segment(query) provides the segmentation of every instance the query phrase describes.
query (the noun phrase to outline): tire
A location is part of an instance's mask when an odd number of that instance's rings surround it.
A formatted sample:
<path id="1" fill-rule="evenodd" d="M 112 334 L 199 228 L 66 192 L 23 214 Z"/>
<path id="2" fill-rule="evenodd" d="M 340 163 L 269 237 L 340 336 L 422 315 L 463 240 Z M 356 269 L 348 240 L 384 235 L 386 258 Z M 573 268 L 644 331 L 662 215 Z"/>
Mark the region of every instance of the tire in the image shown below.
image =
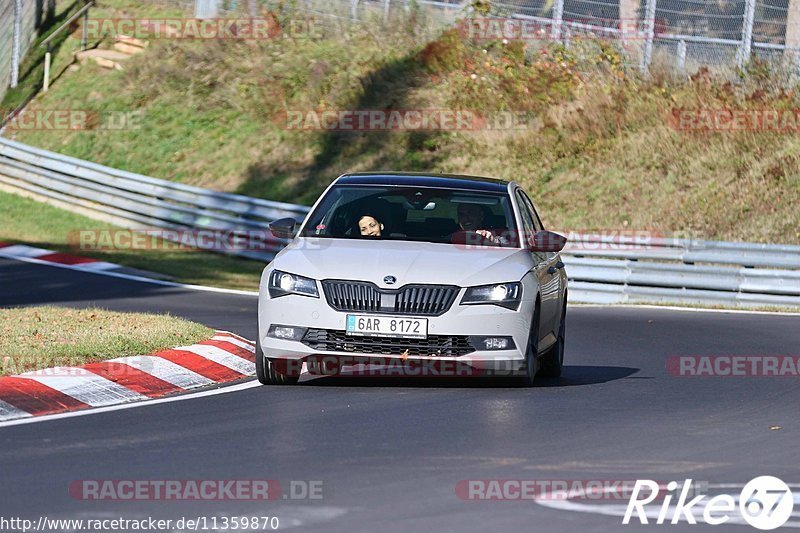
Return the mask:
<path id="1" fill-rule="evenodd" d="M 531 327 L 526 355 L 525 374 L 519 378 L 519 384 L 523 387 L 530 387 L 534 385 L 534 380 L 537 373 L 538 336 L 539 324 L 539 305 L 537 304 L 532 322 Z"/>
<path id="2" fill-rule="evenodd" d="M 565 300 L 562 312 L 560 327 L 556 343 L 541 357 L 540 364 L 540 372 L 542 377 L 551 378 L 560 378 L 562 373 L 564 355 L 565 337 L 566 309 L 567 305 Z"/>
<path id="3" fill-rule="evenodd" d="M 292 385 L 297 383 L 299 376 L 288 375 L 278 371 L 275 364 L 264 356 L 260 346 L 260 342 L 257 338 L 255 355 L 256 373 L 258 381 L 264 385 Z"/>

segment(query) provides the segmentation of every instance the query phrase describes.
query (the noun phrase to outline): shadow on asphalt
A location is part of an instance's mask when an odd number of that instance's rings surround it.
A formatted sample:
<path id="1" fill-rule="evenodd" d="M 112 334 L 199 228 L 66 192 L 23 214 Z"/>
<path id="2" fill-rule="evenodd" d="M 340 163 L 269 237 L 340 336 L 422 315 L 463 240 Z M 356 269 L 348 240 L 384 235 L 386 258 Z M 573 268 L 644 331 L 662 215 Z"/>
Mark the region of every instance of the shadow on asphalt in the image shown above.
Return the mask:
<path id="1" fill-rule="evenodd" d="M 519 384 L 512 378 L 479 378 L 423 377 L 388 377 L 360 376 L 358 377 L 322 377 L 300 383 L 299 386 L 340 387 L 393 387 L 468 388 L 520 388 Z M 599 384 L 626 378 L 636 373 L 640 369 L 628 367 L 596 366 L 565 366 L 561 378 L 554 379 L 537 378 L 534 388 L 581 386 Z"/>
<path id="2" fill-rule="evenodd" d="M 189 290 L 179 287 L 166 286 L 39 264 L 32 264 L 0 258 L 0 307 L 47 305 L 57 305 L 79 308 L 98 307 L 114 311 L 168 313 L 204 324 L 210 327 L 234 332 L 247 338 L 255 339 L 256 329 L 257 298 L 253 296 Z"/>
<path id="3" fill-rule="evenodd" d="M 3 282 L 2 289 L 2 306 L 56 305 L 78 302 L 133 299 L 151 296 L 167 298 L 171 295 L 188 292 L 180 288 L 136 281 L 53 266 L 20 262 L 12 259 L 0 258 L 0 278 Z"/>

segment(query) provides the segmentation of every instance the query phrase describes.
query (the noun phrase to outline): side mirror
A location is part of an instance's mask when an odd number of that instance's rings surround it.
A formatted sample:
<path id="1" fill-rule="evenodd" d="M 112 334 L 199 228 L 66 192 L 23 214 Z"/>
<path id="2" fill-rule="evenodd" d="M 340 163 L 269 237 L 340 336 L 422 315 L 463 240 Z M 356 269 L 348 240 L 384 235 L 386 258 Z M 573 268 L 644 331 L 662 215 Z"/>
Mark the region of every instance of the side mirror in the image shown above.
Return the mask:
<path id="1" fill-rule="evenodd" d="M 268 227 L 275 238 L 285 238 L 289 239 L 293 238 L 294 230 L 296 223 L 295 219 L 291 218 L 282 218 L 269 223 Z"/>
<path id="2" fill-rule="evenodd" d="M 529 246 L 530 251 L 545 252 L 558 252 L 563 249 L 567 242 L 567 238 L 559 234 L 544 230 L 535 233 L 533 241 Z"/>

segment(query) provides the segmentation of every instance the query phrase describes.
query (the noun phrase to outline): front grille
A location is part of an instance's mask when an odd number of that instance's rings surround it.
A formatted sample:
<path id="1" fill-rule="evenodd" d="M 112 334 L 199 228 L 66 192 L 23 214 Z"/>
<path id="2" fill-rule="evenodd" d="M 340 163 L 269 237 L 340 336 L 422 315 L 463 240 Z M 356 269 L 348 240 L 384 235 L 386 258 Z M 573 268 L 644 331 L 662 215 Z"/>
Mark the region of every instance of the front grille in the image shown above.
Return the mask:
<path id="1" fill-rule="evenodd" d="M 337 311 L 350 312 L 364 312 L 387 313 L 401 315 L 430 316 L 437 316 L 446 312 L 452 305 L 457 295 L 459 288 L 455 286 L 441 285 L 407 285 L 398 289 L 381 289 L 369 282 L 331 280 L 323 280 L 322 285 L 326 298 L 330 306 Z"/>
<path id="2" fill-rule="evenodd" d="M 349 336 L 343 330 L 309 329 L 304 337 L 302 342 L 314 350 L 383 355 L 401 355 L 408 349 L 407 356 L 461 356 L 475 351 L 474 347 L 470 344 L 467 336 L 430 335 L 425 339 L 406 339 L 390 337 L 371 337 Z"/>
<path id="3" fill-rule="evenodd" d="M 326 280 L 321 282 L 329 305 L 339 311 L 381 311 L 381 294 L 376 286 L 370 283 L 362 282 L 347 282 Z"/>

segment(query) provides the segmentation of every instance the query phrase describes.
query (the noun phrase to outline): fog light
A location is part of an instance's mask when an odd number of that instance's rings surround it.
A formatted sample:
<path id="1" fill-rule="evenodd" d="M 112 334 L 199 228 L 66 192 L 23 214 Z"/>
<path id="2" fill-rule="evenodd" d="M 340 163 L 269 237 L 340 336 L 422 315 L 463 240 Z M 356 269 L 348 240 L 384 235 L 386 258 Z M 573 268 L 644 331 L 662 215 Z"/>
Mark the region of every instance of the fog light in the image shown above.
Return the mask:
<path id="1" fill-rule="evenodd" d="M 306 328 L 278 325 L 271 325 L 268 331 L 268 337 L 286 340 L 301 340 L 306 332 Z"/>
<path id="2" fill-rule="evenodd" d="M 508 350 L 516 348 L 512 337 L 506 336 L 471 336 L 469 339 L 471 345 L 478 350 Z"/>
<path id="3" fill-rule="evenodd" d="M 501 338 L 492 337 L 484 339 L 484 345 L 487 350 L 494 349 L 506 349 L 509 343 L 507 338 Z"/>

